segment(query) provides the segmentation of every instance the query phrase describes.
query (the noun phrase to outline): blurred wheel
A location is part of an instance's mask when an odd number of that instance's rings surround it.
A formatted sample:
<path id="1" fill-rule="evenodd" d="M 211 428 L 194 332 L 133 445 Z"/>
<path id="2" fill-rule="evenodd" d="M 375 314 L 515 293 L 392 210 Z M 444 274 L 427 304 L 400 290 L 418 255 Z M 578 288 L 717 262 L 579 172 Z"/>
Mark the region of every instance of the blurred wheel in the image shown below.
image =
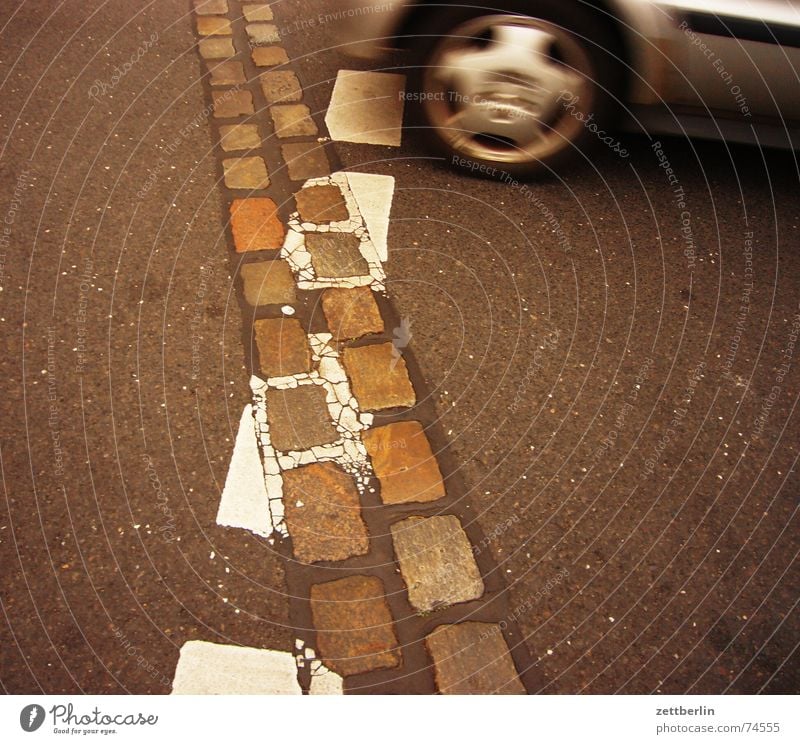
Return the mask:
<path id="1" fill-rule="evenodd" d="M 460 9 L 435 18 L 423 28 L 428 41 L 420 52 L 411 81 L 417 121 L 437 150 L 445 152 L 452 164 L 475 173 L 498 177 L 505 173 L 518 178 L 534 176 L 561 168 L 598 139 L 592 132 L 610 125 L 613 109 L 612 92 L 617 85 L 619 65 L 613 53 L 610 35 L 596 18 L 576 5 L 560 6 L 547 2 L 536 3 L 537 17 L 488 13 L 479 9 Z"/>

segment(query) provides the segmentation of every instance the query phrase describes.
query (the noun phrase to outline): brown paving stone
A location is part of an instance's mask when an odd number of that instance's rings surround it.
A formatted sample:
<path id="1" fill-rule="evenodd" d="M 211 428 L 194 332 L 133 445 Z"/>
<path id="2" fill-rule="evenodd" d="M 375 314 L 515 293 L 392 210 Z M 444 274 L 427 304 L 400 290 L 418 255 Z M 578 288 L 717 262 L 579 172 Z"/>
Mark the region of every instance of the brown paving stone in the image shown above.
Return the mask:
<path id="1" fill-rule="evenodd" d="M 225 90 L 227 91 L 212 91 L 212 95 L 214 114 L 214 118 L 233 118 L 254 113 L 253 101 L 251 93 L 247 91 Z"/>
<path id="2" fill-rule="evenodd" d="M 327 406 L 325 389 L 318 385 L 302 385 L 296 388 L 268 390 L 266 395 L 267 403 L 267 414 L 272 446 L 281 452 L 306 450 L 314 446 L 333 443 L 340 438 L 332 420 Z"/>
<path id="3" fill-rule="evenodd" d="M 222 85 L 238 85 L 246 82 L 242 63 L 237 61 L 228 60 L 209 64 L 211 84 L 215 86 Z"/>
<path id="4" fill-rule="evenodd" d="M 230 207 L 232 232 L 236 251 L 241 253 L 246 251 L 276 249 L 282 246 L 285 233 L 285 227 L 279 218 L 276 205 L 271 199 L 264 197 L 252 197 L 244 199 L 235 199 Z"/>
<path id="5" fill-rule="evenodd" d="M 196 18 L 198 33 L 202 36 L 230 36 L 232 32 L 229 20 L 224 17 L 204 15 Z"/>
<path id="6" fill-rule="evenodd" d="M 205 59 L 214 59 L 229 58 L 235 56 L 236 52 L 231 39 L 223 37 L 208 37 L 200 40 L 198 46 L 201 56 Z"/>
<path id="7" fill-rule="evenodd" d="M 290 180 L 303 180 L 330 175 L 330 165 L 324 147 L 316 142 L 302 142 L 282 145 L 281 150 L 282 156 L 287 165 Z"/>
<path id="8" fill-rule="evenodd" d="M 264 189 L 268 187 L 270 182 L 264 161 L 259 155 L 250 157 L 232 158 L 223 159 L 224 178 L 227 188 L 250 189 Z"/>
<path id="9" fill-rule="evenodd" d="M 260 84 L 267 103 L 271 104 L 276 103 L 286 103 L 299 101 L 302 97 L 302 90 L 299 81 L 294 72 L 286 70 L 272 71 L 262 73 L 259 77 Z"/>
<path id="10" fill-rule="evenodd" d="M 352 390 L 362 410 L 375 411 L 398 407 L 412 407 L 416 402 L 414 390 L 409 378 L 406 366 L 402 356 L 395 356 L 393 343 L 386 343 L 345 349 L 343 357 L 345 369 L 351 381 Z"/>
<path id="11" fill-rule="evenodd" d="M 440 625 L 426 637 L 426 645 L 434 663 L 437 689 L 443 694 L 526 694 L 526 690 L 519 679 L 510 652 L 498 624 L 474 622 L 464 622 L 453 625 Z"/>
<path id="12" fill-rule="evenodd" d="M 344 198 L 338 186 L 332 185 L 321 185 L 302 189 L 294 195 L 302 222 L 323 223 L 348 220 L 349 214 Z"/>
<path id="13" fill-rule="evenodd" d="M 257 47 L 252 50 L 251 56 L 255 65 L 261 67 L 273 67 L 278 65 L 287 64 L 289 61 L 286 51 L 281 47 L 273 46 L 267 47 Z"/>
<path id="14" fill-rule="evenodd" d="M 220 127 L 221 143 L 223 150 L 228 151 L 251 149 L 259 147 L 261 144 L 257 125 L 253 124 L 237 124 L 235 125 L 224 125 Z"/>
<path id="15" fill-rule="evenodd" d="M 295 559 L 305 563 L 314 563 L 322 561 L 342 561 L 354 556 L 366 554 L 369 550 L 369 541 L 367 529 L 361 515 L 359 494 L 352 476 L 333 463 L 317 463 L 283 472 L 283 490 L 287 527 L 292 540 Z"/>
<path id="16" fill-rule="evenodd" d="M 357 236 L 350 233 L 340 233 L 305 233 L 305 246 L 311 256 L 312 265 L 317 276 L 329 278 L 343 278 L 355 276 L 363 276 L 369 274 L 369 267 L 368 263 L 359 250 L 360 242 Z"/>
<path id="17" fill-rule="evenodd" d="M 461 602 L 477 599 L 484 593 L 484 585 L 468 539 L 456 516 L 448 515 L 432 517 L 410 517 L 394 524 L 390 527 L 395 551 L 408 592 L 409 603 L 419 612 L 428 612 Z"/>
<path id="18" fill-rule="evenodd" d="M 317 637 L 317 646 L 327 667 L 342 676 L 347 676 L 381 669 L 398 667 L 401 662 L 401 656 L 393 626 L 391 614 L 384 598 L 383 584 L 377 577 L 363 576 L 352 576 L 311 586 L 311 610 Z"/>
<path id="19" fill-rule="evenodd" d="M 307 336 L 299 320 L 290 318 L 276 318 L 274 319 L 262 319 L 254 321 L 254 334 L 258 350 L 260 371 L 268 377 L 279 377 L 311 372 L 311 354 Z"/>
<path id="20" fill-rule="evenodd" d="M 311 117 L 309 108 L 302 104 L 289 104 L 287 105 L 276 105 L 271 107 L 270 111 L 276 135 L 280 138 L 303 136 L 313 136 L 319 133 L 316 125 Z"/>
<path id="21" fill-rule="evenodd" d="M 432 501 L 444 497 L 445 491 L 440 470 L 422 426 L 418 421 L 403 421 L 368 430 L 363 434 L 362 438 L 381 486 L 380 495 L 384 504 Z"/>
<path id="22" fill-rule="evenodd" d="M 257 45 L 269 45 L 274 44 L 280 41 L 280 38 L 277 27 L 273 24 L 256 22 L 258 23 L 248 23 L 246 26 L 246 32 L 252 44 Z"/>
<path id="23" fill-rule="evenodd" d="M 245 300 L 253 307 L 273 304 L 277 305 L 292 304 L 296 302 L 296 291 L 294 278 L 288 263 L 282 260 L 252 262 L 242 265 L 239 271 L 243 281 Z"/>
<path id="24" fill-rule="evenodd" d="M 242 7 L 245 19 L 252 22 L 259 21 L 269 21 L 273 19 L 273 13 L 268 3 L 259 3 L 257 4 L 244 4 Z"/>
<path id="25" fill-rule="evenodd" d="M 335 339 L 340 340 L 356 339 L 368 334 L 382 333 L 384 329 L 384 323 L 370 287 L 358 287 L 353 289 L 343 288 L 332 288 L 325 290 L 322 296 L 322 307 L 330 331 Z"/>
<path id="26" fill-rule="evenodd" d="M 193 4 L 197 15 L 225 15 L 228 11 L 228 7 L 227 0 L 194 0 Z"/>

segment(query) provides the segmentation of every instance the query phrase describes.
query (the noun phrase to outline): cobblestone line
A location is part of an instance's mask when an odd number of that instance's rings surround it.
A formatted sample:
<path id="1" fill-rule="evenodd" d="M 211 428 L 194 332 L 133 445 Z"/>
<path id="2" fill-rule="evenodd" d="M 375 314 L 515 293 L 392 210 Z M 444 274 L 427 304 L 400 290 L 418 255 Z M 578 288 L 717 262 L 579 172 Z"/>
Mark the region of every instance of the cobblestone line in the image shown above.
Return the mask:
<path id="1" fill-rule="evenodd" d="M 341 677 L 347 692 L 392 693 L 523 693 L 534 688 L 527 652 L 507 606 L 504 581 L 486 551 L 475 550 L 482 538 L 447 464 L 446 445 L 436 427 L 425 427 L 436 416 L 411 353 L 392 344 L 392 331 L 401 324 L 385 293 L 385 272 L 345 173 L 331 171 L 336 156 L 326 148 L 323 123 L 311 110 L 281 42 L 271 6 L 231 0 L 193 0 L 205 84 L 212 100 L 224 195 L 230 212 L 230 256 L 246 326 L 245 341 L 253 396 L 254 425 L 261 454 L 273 533 L 269 540 L 286 558 L 291 617 L 297 632 L 296 655 L 299 682 L 306 692 L 336 692 Z"/>

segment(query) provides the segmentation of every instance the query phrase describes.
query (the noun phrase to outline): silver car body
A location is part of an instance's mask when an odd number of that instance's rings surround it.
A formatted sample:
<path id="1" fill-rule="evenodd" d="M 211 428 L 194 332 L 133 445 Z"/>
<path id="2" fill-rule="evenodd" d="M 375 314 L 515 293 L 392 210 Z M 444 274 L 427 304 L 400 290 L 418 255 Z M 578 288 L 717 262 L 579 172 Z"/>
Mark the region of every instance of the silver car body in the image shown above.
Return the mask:
<path id="1" fill-rule="evenodd" d="M 592 5 L 613 18 L 624 42 L 628 81 L 626 106 L 628 127 L 780 146 L 800 146 L 795 122 L 800 121 L 800 3 L 784 0 L 677 0 L 659 1 L 637 0 L 600 0 Z M 397 40 L 411 15 L 425 9 L 423 0 L 334 0 L 339 16 L 353 22 L 338 24 L 348 54 L 375 60 L 399 44 Z M 502 2 L 482 2 L 486 8 L 502 7 Z M 530 0 L 531 15 L 535 15 L 536 0 Z"/>

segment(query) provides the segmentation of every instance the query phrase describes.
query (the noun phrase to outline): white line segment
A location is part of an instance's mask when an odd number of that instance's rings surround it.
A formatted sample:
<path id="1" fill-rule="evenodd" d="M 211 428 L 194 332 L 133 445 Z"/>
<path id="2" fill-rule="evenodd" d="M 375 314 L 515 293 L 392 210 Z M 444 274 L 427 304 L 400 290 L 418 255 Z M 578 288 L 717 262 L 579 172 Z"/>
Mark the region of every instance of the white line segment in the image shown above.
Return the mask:
<path id="1" fill-rule="evenodd" d="M 173 683 L 172 694 L 205 694 L 302 695 L 302 690 L 297 680 L 297 667 L 292 653 L 288 652 L 218 644 L 202 641 L 188 641 L 181 649 Z"/>
<path id="2" fill-rule="evenodd" d="M 256 435 L 256 425 L 251 404 L 246 404 L 242 414 L 231 460 L 217 515 L 218 525 L 247 529 L 255 534 L 267 537 L 272 533 L 272 529 L 263 469 L 259 454 L 259 447 Z"/>

